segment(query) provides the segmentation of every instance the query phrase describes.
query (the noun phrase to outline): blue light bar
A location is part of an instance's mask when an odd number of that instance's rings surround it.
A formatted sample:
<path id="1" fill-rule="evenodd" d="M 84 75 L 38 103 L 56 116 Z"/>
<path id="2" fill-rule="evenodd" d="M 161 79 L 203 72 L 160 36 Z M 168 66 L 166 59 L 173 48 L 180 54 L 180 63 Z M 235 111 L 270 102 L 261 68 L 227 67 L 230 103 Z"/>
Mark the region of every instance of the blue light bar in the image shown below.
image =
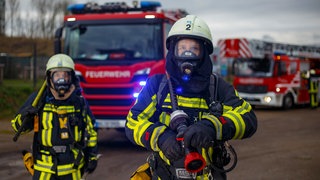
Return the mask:
<path id="1" fill-rule="evenodd" d="M 87 4 L 72 4 L 68 6 L 67 9 L 68 10 L 71 12 L 78 11 L 83 11 L 85 9 L 86 5 Z"/>
<path id="2" fill-rule="evenodd" d="M 133 97 L 136 98 L 138 98 L 139 94 L 140 93 L 133 93 Z"/>
<path id="3" fill-rule="evenodd" d="M 287 53 L 283 50 L 276 50 L 275 52 L 274 50 L 274 55 L 287 55 Z"/>
<path id="4" fill-rule="evenodd" d="M 156 1 L 141 1 L 140 3 L 140 7 L 131 7 L 127 6 L 125 2 L 110 2 L 106 3 L 103 5 L 99 5 L 96 3 L 75 4 L 69 5 L 67 8 L 68 12 L 69 10 L 72 14 L 76 14 L 95 13 L 111 13 L 120 12 L 139 11 L 156 11 L 156 7 L 161 7 L 161 3 Z"/>
<path id="5" fill-rule="evenodd" d="M 139 84 L 141 86 L 145 86 L 146 85 L 146 81 L 140 81 Z"/>
<path id="6" fill-rule="evenodd" d="M 156 1 L 141 1 L 140 3 L 140 7 L 143 8 L 152 8 L 161 7 L 161 3 Z"/>

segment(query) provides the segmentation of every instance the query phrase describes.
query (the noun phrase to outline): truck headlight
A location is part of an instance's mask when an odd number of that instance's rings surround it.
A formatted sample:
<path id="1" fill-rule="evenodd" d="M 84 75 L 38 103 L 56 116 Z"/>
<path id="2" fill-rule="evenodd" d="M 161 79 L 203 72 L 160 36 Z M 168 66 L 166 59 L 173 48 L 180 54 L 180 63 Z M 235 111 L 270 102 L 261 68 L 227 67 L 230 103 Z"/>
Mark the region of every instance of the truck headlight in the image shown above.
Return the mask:
<path id="1" fill-rule="evenodd" d="M 264 100 L 266 103 L 270 103 L 272 99 L 270 96 L 266 96 L 265 95 Z"/>

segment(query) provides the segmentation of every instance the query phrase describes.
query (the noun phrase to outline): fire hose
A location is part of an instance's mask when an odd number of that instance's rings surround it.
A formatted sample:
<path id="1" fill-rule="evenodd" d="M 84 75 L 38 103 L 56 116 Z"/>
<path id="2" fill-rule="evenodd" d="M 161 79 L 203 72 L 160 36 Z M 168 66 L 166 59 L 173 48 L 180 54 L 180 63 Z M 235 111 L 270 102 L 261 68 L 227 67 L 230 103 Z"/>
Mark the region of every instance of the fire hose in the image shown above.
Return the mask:
<path id="1" fill-rule="evenodd" d="M 178 142 L 180 142 L 185 151 L 185 159 L 184 164 L 185 168 L 188 172 L 195 173 L 200 172 L 206 165 L 206 163 L 203 157 L 195 150 L 190 148 L 186 148 L 184 145 L 183 139 L 183 135 L 185 131 L 187 128 L 187 124 L 186 119 L 188 119 L 188 115 L 182 110 L 179 110 L 177 101 L 172 84 L 170 77 L 167 73 L 167 76 L 170 94 L 170 96 L 172 107 L 173 113 L 172 111 L 170 122 L 170 128 L 177 131 L 178 133 L 176 137 Z"/>

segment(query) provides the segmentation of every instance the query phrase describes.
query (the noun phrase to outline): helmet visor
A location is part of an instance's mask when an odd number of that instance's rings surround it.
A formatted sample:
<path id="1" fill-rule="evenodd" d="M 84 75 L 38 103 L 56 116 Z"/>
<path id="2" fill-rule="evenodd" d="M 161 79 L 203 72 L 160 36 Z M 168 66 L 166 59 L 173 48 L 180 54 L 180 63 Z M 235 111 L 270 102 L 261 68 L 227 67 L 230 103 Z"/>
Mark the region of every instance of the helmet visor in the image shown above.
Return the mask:
<path id="1" fill-rule="evenodd" d="M 183 59 L 190 60 L 194 59 L 198 60 L 202 59 L 203 53 L 203 46 L 198 40 L 189 38 L 185 38 L 178 40 L 175 46 L 175 57 L 179 59 Z"/>
<path id="2" fill-rule="evenodd" d="M 53 83 L 56 83 L 60 81 L 61 83 L 62 78 L 65 82 L 70 83 L 71 81 L 71 72 L 69 71 L 55 71 L 53 72 L 52 73 L 52 79 Z"/>

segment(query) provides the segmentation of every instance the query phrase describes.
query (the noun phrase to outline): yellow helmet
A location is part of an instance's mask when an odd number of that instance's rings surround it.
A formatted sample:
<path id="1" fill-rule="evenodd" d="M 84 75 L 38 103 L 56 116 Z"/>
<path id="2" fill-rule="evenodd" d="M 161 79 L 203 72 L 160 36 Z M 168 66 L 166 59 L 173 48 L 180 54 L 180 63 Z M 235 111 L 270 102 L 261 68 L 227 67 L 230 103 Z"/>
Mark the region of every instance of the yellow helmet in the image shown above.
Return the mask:
<path id="1" fill-rule="evenodd" d="M 181 37 L 188 37 L 197 39 L 204 40 L 204 41 L 210 55 L 213 51 L 213 48 L 211 32 L 207 24 L 201 19 L 194 15 L 187 15 L 186 17 L 182 18 L 175 22 L 175 23 L 170 30 L 166 41 L 167 49 L 169 49 L 170 43 L 170 41 L 176 38 Z"/>
<path id="2" fill-rule="evenodd" d="M 316 71 L 313 69 L 311 69 L 310 72 L 310 74 L 314 75 L 315 73 L 316 75 Z"/>
<path id="3" fill-rule="evenodd" d="M 75 68 L 73 67 L 75 66 L 73 60 L 68 55 L 62 54 L 55 54 L 57 55 L 53 55 L 48 61 L 46 67 L 46 72 L 50 71 L 51 69 L 60 68 L 66 68 L 74 71 Z"/>

